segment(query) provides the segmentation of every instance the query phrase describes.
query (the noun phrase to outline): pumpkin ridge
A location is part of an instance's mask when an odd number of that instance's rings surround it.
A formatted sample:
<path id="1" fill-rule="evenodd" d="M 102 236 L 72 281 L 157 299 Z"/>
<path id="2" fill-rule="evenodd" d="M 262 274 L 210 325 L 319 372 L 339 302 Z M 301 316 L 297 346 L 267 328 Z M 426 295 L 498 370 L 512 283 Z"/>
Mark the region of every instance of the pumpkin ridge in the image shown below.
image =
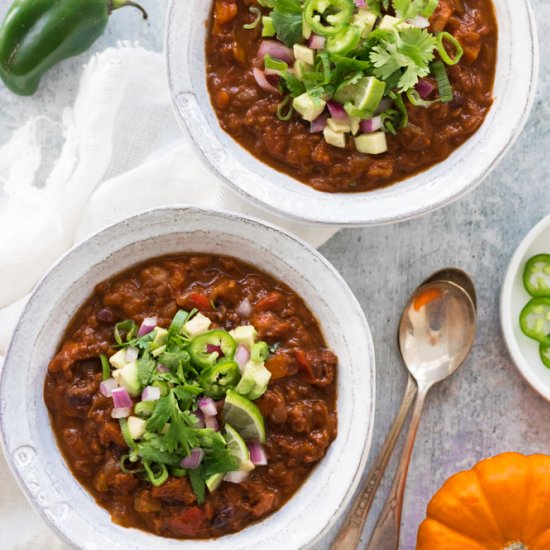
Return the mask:
<path id="1" fill-rule="evenodd" d="M 479 488 L 480 488 L 480 492 L 485 502 L 488 511 L 493 520 L 494 524 L 498 529 L 503 540 L 506 540 L 500 524 L 497 520 L 489 500 L 487 496 L 478 472 L 475 467 L 471 469 L 475 474 Z"/>
<path id="2" fill-rule="evenodd" d="M 461 531 L 459 531 L 440 521 L 432 518 L 430 518 L 433 522 L 438 524 L 442 526 L 447 530 L 458 535 L 459 535 L 465 539 L 466 539 L 475 545 L 481 546 L 480 543 L 473 538 L 468 535 L 467 535 Z"/>

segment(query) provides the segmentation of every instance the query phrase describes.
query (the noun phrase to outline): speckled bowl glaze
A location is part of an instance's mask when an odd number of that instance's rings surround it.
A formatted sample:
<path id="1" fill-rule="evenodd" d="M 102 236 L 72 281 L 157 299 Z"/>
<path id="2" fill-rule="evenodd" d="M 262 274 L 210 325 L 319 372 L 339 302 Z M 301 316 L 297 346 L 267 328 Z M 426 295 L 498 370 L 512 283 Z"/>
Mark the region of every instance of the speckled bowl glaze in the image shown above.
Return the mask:
<path id="1" fill-rule="evenodd" d="M 531 298 L 523 286 L 523 271 L 528 260 L 535 255 L 543 253 L 550 253 L 550 214 L 532 228 L 515 251 L 509 264 L 501 291 L 500 312 L 501 326 L 506 345 L 511 356 L 519 371 L 529 384 L 540 394 L 550 401 L 550 369 L 546 368 L 540 359 L 538 343 L 522 333 L 519 323 L 519 317 L 521 311 Z"/>
<path id="2" fill-rule="evenodd" d="M 488 175 L 521 132 L 533 103 L 538 69 L 538 44 L 534 19 L 528 0 L 494 0 L 499 26 L 498 60 L 494 92 L 495 102 L 481 128 L 447 159 L 428 170 L 389 187 L 369 192 L 329 194 L 317 191 L 259 161 L 221 129 L 211 104 L 206 86 L 205 59 L 206 24 L 212 3 L 206 0 L 170 0 L 167 16 L 165 48 L 170 89 L 176 112 L 182 124 L 211 168 L 230 186 L 255 204 L 283 215 L 303 222 L 343 225 L 376 225 L 410 219 L 448 204 L 470 191 Z"/>
<path id="3" fill-rule="evenodd" d="M 234 214 L 186 207 L 173 207 L 150 211 L 128 219 L 96 234 L 66 254 L 37 285 L 23 313 L 8 350 L 0 380 L 0 424 L 5 455 L 26 495 L 55 531 L 74 546 L 91 550 L 172 549 L 176 548 L 230 550 L 257 548 L 279 550 L 282 544 L 289 549 L 313 547 L 344 509 L 362 474 L 370 445 L 374 419 L 375 373 L 373 346 L 368 324 L 360 307 L 347 285 L 331 265 L 313 248 L 276 227 Z M 43 397 L 43 385 L 48 363 L 55 353 L 70 319 L 98 283 L 144 260 L 170 253 L 191 251 L 230 255 L 247 261 L 283 280 L 303 298 L 319 321 L 328 344 L 339 356 L 338 387 L 338 435 L 325 456 L 301 488 L 280 511 L 238 533 L 217 539 L 185 542 L 162 538 L 139 530 L 123 528 L 112 523 L 106 510 L 98 506 L 71 474 L 55 443 Z"/>

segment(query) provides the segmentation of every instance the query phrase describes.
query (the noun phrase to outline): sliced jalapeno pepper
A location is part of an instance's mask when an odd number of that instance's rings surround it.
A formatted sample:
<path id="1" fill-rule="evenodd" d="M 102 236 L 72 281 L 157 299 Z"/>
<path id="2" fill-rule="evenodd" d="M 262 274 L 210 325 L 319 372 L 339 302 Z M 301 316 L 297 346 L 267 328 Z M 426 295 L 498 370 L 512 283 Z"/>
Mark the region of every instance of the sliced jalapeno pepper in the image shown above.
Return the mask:
<path id="1" fill-rule="evenodd" d="M 192 362 L 197 366 L 203 368 L 207 368 L 213 365 L 222 358 L 227 359 L 233 359 L 234 354 L 237 346 L 235 340 L 227 331 L 221 330 L 213 330 L 196 336 L 191 341 L 188 349 Z"/>
<path id="2" fill-rule="evenodd" d="M 202 386 L 207 396 L 216 399 L 224 397 L 228 389 L 232 389 L 238 384 L 240 377 L 240 370 L 238 365 L 235 361 L 229 360 L 224 360 L 216 364 L 203 370 L 200 378 Z"/>
<path id="3" fill-rule="evenodd" d="M 539 349 L 540 357 L 543 363 L 546 367 L 550 369 L 550 346 L 546 346 L 542 344 L 541 344 Z"/>
<path id="4" fill-rule="evenodd" d="M 524 286 L 528 293 L 535 297 L 550 296 L 550 254 L 540 254 L 531 258 L 527 263 L 524 270 L 523 277 Z"/>
<path id="5" fill-rule="evenodd" d="M 348 24 L 352 17 L 354 11 L 355 5 L 353 0 L 307 0 L 303 12 L 305 21 L 315 33 L 326 36 L 331 36 L 336 34 L 340 31 Z"/>
<path id="6" fill-rule="evenodd" d="M 361 33 L 358 27 L 354 25 L 349 25 L 335 35 L 329 37 L 326 42 L 327 50 L 332 53 L 343 55 L 347 54 L 357 47 L 361 37 Z"/>
<path id="7" fill-rule="evenodd" d="M 520 326 L 525 335 L 533 339 L 546 346 L 550 346 L 550 297 L 538 297 L 530 300 L 523 309 L 520 314 Z"/>

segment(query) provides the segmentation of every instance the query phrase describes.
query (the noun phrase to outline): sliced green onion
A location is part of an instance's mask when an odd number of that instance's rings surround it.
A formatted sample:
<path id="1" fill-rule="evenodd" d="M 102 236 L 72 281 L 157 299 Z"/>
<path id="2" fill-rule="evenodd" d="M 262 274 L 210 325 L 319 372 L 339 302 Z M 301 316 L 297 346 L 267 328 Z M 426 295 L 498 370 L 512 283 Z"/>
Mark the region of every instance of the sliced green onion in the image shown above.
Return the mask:
<path id="1" fill-rule="evenodd" d="M 120 468 L 123 473 L 128 474 L 134 474 L 139 473 L 144 471 L 144 468 L 127 468 L 125 464 L 127 460 L 131 459 L 130 458 L 131 457 L 127 454 L 121 457 L 120 462 Z M 131 460 L 129 461 L 132 462 Z"/>
<path id="2" fill-rule="evenodd" d="M 164 464 L 156 463 L 149 463 L 149 461 L 143 460 L 142 462 L 144 467 L 147 474 L 148 479 L 152 485 L 157 486 L 163 485 L 168 478 L 168 472 L 167 468 Z M 157 472 L 153 471 L 156 465 Z"/>
<path id="3" fill-rule="evenodd" d="M 439 102 L 439 100 L 434 100 L 430 101 L 426 100 L 423 100 L 417 90 L 413 89 L 409 89 L 406 93 L 409 100 L 412 105 L 420 107 L 428 108 L 435 103 Z"/>
<path id="4" fill-rule="evenodd" d="M 172 336 L 180 333 L 186 321 L 190 316 L 186 311 L 182 310 L 178 310 L 171 323 L 168 330 L 168 340 Z"/>
<path id="5" fill-rule="evenodd" d="M 128 447 L 128 448 L 132 449 L 136 448 L 136 444 L 131 435 L 130 432 L 127 419 L 122 417 L 119 421 L 121 430 L 124 440 Z"/>
<path id="6" fill-rule="evenodd" d="M 322 68 L 323 76 L 323 80 L 322 85 L 329 84 L 332 78 L 332 72 L 331 68 L 330 57 L 327 52 L 319 52 L 317 55 L 315 65 L 315 70 L 319 72 Z"/>
<path id="7" fill-rule="evenodd" d="M 258 0 L 258 4 L 263 7 L 272 8 L 274 7 L 274 4 L 275 0 Z"/>
<path id="8" fill-rule="evenodd" d="M 290 120 L 292 116 L 294 110 L 292 104 L 290 96 L 288 96 L 278 105 L 277 112 L 277 116 L 279 120 L 286 121 Z M 284 111 L 288 105 L 288 109 L 286 113 Z"/>
<path id="9" fill-rule="evenodd" d="M 262 37 L 271 37 L 276 35 L 276 30 L 271 17 L 267 16 L 263 16 L 262 19 Z"/>
<path id="10" fill-rule="evenodd" d="M 262 18 L 262 14 L 260 10 L 260 9 L 255 6 L 250 6 L 249 8 L 249 12 L 254 14 L 257 18 L 251 23 L 243 25 L 244 30 L 245 29 L 254 29 L 260 22 Z"/>
<path id="11" fill-rule="evenodd" d="M 129 342 L 133 338 L 137 331 L 137 326 L 135 322 L 131 320 L 126 320 L 116 324 L 114 328 L 114 337 L 117 344 L 122 346 L 124 343 L 123 339 L 123 335 L 125 335 L 126 341 Z"/>
<path id="12" fill-rule="evenodd" d="M 175 477 L 184 477 L 186 474 L 186 470 L 182 468 L 172 467 L 170 467 L 170 474 Z"/>
<path id="13" fill-rule="evenodd" d="M 400 129 L 407 127 L 408 123 L 408 113 L 401 94 L 396 94 L 398 93 L 390 92 L 390 98 L 393 99 L 397 110 L 400 116 L 400 120 L 398 126 L 399 130 Z"/>
<path id="14" fill-rule="evenodd" d="M 104 354 L 100 354 L 100 358 L 102 367 L 102 379 L 105 380 L 111 378 L 110 364 L 107 358 Z"/>
<path id="15" fill-rule="evenodd" d="M 428 0 L 428 1 L 421 15 L 426 18 L 430 18 L 433 14 L 438 5 L 439 1 L 440 0 Z"/>
<path id="16" fill-rule="evenodd" d="M 432 72 L 436 78 L 441 102 L 446 103 L 450 102 L 453 98 L 453 94 L 448 76 L 447 75 L 445 67 L 442 62 L 439 61 L 432 63 L 430 67 Z"/>
<path id="17" fill-rule="evenodd" d="M 256 362 L 260 362 L 265 361 L 269 355 L 269 348 L 266 342 L 261 341 L 256 343 L 252 345 L 250 353 L 250 357 L 252 361 Z"/>
<path id="18" fill-rule="evenodd" d="M 445 31 L 443 32 L 437 33 L 437 42 L 436 46 L 440 56 L 447 65 L 454 65 L 458 63 L 463 55 L 464 51 L 461 45 L 457 39 L 451 34 Z M 452 45 L 455 50 L 455 57 L 451 58 L 446 49 L 444 44 L 444 40 L 448 42 Z"/>
<path id="19" fill-rule="evenodd" d="M 268 69 L 280 72 L 286 71 L 289 68 L 286 62 L 276 59 L 272 58 L 268 53 L 264 57 L 264 65 L 265 69 Z"/>
<path id="20" fill-rule="evenodd" d="M 344 105 L 344 109 L 349 116 L 358 118 L 362 120 L 372 118 L 374 112 L 363 109 L 360 109 L 354 105 L 351 101 L 347 101 Z"/>
<path id="21" fill-rule="evenodd" d="M 146 418 L 151 416 L 154 410 L 156 402 L 152 401 L 141 401 L 135 405 L 134 410 L 134 414 Z"/>

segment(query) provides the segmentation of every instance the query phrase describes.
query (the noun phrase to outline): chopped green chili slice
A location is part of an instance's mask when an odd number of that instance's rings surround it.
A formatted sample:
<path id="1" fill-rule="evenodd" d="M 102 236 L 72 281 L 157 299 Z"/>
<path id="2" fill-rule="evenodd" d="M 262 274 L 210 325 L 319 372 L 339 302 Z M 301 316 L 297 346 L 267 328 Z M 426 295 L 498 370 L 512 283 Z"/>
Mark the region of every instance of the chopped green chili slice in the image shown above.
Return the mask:
<path id="1" fill-rule="evenodd" d="M 122 434 L 125 442 L 130 449 L 136 449 L 136 444 L 130 433 L 128 422 L 126 418 L 119 418 L 119 422 Z"/>
<path id="2" fill-rule="evenodd" d="M 406 93 L 409 100 L 412 105 L 421 107 L 428 108 L 435 103 L 439 102 L 439 100 L 434 100 L 430 101 L 422 99 L 418 91 L 414 89 L 409 89 Z"/>
<path id="3" fill-rule="evenodd" d="M 266 342 L 261 341 L 256 343 L 252 345 L 250 355 L 251 360 L 255 362 L 261 362 L 266 360 L 269 355 L 269 348 Z"/>
<path id="4" fill-rule="evenodd" d="M 277 111 L 277 116 L 280 120 L 285 121 L 289 120 L 292 116 L 294 110 L 292 104 L 291 97 L 287 96 L 278 106 Z M 285 113 L 285 109 L 287 109 L 286 111 Z"/>
<path id="5" fill-rule="evenodd" d="M 110 366 L 109 362 L 107 358 L 104 354 L 100 354 L 100 359 L 102 367 L 102 379 L 105 380 L 111 378 L 111 373 Z"/>
<path id="6" fill-rule="evenodd" d="M 115 340 L 119 346 L 123 346 L 125 344 L 124 339 L 125 338 L 127 343 L 134 337 L 137 332 L 137 326 L 135 322 L 131 320 L 126 320 L 116 324 L 114 328 L 114 336 Z"/>
<path id="7" fill-rule="evenodd" d="M 148 479 L 153 486 L 159 486 L 163 484 L 168 478 L 168 471 L 166 465 L 159 463 L 151 463 L 146 460 L 142 460 L 143 465 L 145 469 Z M 156 468 L 156 472 L 154 471 Z"/>

